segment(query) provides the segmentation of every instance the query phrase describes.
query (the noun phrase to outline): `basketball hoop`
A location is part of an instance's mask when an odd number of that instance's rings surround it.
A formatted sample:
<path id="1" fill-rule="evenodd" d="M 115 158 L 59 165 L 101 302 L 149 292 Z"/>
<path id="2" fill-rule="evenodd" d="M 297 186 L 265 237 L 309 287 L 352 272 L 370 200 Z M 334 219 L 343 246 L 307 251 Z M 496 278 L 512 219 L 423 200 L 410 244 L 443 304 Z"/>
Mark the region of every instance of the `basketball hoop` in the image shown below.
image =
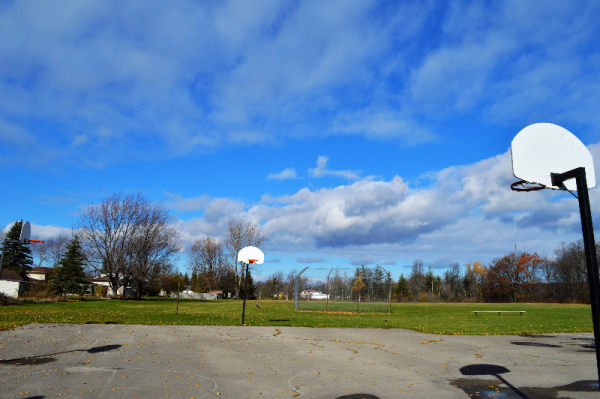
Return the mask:
<path id="1" fill-rule="evenodd" d="M 543 184 L 539 183 L 534 183 L 523 180 L 519 180 L 511 184 L 511 190 L 519 192 L 523 192 L 536 191 L 542 190 L 548 188 L 548 187 Z"/>
<path id="2" fill-rule="evenodd" d="M 593 325 L 597 372 L 600 379 L 600 281 L 589 196 L 588 189 L 596 186 L 596 180 L 593 159 L 589 149 L 574 135 L 563 127 L 549 123 L 536 123 L 526 127 L 519 132 L 511 142 L 511 152 L 513 175 L 520 180 L 510 185 L 513 191 L 535 191 L 547 188 L 566 190 L 578 199 L 583 237 Z"/>

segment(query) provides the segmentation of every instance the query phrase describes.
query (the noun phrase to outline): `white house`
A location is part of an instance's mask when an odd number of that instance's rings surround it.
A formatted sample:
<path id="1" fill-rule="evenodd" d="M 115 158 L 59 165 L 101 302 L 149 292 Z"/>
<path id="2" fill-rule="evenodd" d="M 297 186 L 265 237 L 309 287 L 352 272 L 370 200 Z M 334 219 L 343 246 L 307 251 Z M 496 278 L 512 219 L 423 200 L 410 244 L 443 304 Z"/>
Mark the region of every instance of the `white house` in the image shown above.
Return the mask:
<path id="1" fill-rule="evenodd" d="M 47 281 L 51 275 L 55 272 L 54 268 L 42 267 L 37 267 L 30 270 L 26 274 L 28 278 L 32 280 L 43 281 Z"/>
<path id="2" fill-rule="evenodd" d="M 93 286 L 101 287 L 101 296 L 114 297 L 115 295 L 111 287 L 110 286 L 108 276 L 102 274 L 98 277 L 92 279 Z M 120 286 L 117 290 L 116 296 L 130 296 L 134 293 L 131 287 Z"/>
<path id="3" fill-rule="evenodd" d="M 22 295 L 26 285 L 28 282 L 24 281 L 21 277 L 16 271 L 9 269 L 2 269 L 0 276 L 0 293 L 12 298 L 17 298 Z"/>
<path id="4" fill-rule="evenodd" d="M 300 293 L 300 297 L 310 300 L 323 300 L 328 299 L 328 295 L 323 293 L 319 291 L 311 290 L 305 290 Z"/>

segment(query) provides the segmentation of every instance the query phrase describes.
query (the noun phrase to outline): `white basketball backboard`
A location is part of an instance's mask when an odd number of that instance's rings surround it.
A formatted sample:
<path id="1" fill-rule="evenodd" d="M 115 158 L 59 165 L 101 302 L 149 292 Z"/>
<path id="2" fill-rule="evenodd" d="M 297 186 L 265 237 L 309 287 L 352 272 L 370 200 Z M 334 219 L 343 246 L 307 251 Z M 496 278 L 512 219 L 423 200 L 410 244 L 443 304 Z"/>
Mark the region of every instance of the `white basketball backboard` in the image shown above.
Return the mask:
<path id="1" fill-rule="evenodd" d="M 30 223 L 31 222 L 27 221 L 22 224 L 22 227 L 19 240 L 23 243 L 27 243 L 31 238 L 31 228 Z"/>
<path id="2" fill-rule="evenodd" d="M 566 129 L 551 123 L 538 123 L 527 126 L 516 135 L 511 144 L 511 151 L 513 171 L 515 177 L 528 182 L 541 184 L 549 188 L 558 189 L 562 187 L 553 186 L 551 179 L 551 173 L 563 173 L 579 167 L 585 167 L 587 184 L 589 188 L 595 187 L 596 183 L 593 160 L 588 148 L 574 135 Z M 576 181 L 572 179 L 564 182 L 567 189 L 576 191 Z"/>
<path id="3" fill-rule="evenodd" d="M 252 246 L 248 246 L 240 250 L 238 254 L 238 259 L 237 257 L 238 262 L 242 262 L 248 264 L 262 264 L 264 261 L 264 255 L 262 251 L 258 248 Z"/>

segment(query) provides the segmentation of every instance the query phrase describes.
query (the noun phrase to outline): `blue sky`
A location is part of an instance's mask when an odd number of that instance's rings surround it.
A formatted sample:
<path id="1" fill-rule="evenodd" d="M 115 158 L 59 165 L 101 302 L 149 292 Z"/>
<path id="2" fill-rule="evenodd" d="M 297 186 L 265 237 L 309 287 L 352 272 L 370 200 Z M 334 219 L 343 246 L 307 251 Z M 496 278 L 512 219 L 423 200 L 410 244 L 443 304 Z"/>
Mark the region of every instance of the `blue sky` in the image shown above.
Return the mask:
<path id="1" fill-rule="evenodd" d="M 304 268 L 351 267 L 356 264 L 385 264 L 396 277 L 418 257 L 439 271 L 453 262 L 489 261 L 515 248 L 551 255 L 560 242 L 580 239 L 577 203 L 573 198 L 557 192 L 511 193 L 510 142 L 520 129 L 534 122 L 553 122 L 577 134 L 597 160 L 600 156 L 600 28 L 596 20 L 600 7 L 596 1 L 393 2 L 387 1 L 279 1 L 157 2 L 64 1 L 58 5 L 40 1 L 0 3 L 0 166 L 5 190 L 0 200 L 0 222 L 3 227 L 20 218 L 33 222 L 33 234 L 43 239 L 76 227 L 80 210 L 114 192 L 139 192 L 167 207 L 175 217 L 185 248 L 206 235 L 221 237 L 230 217 L 258 223 L 270 238 L 264 245 L 266 261 L 256 275 Z M 600 196 L 591 190 L 592 212 L 600 216 Z"/>

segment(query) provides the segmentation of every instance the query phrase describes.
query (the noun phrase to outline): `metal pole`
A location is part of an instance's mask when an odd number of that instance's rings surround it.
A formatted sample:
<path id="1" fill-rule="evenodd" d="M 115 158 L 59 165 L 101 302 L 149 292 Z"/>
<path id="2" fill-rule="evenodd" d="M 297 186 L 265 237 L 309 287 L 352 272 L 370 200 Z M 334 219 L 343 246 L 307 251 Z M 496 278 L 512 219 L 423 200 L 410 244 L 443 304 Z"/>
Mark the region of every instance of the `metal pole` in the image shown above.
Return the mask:
<path id="1" fill-rule="evenodd" d="M 333 267 L 328 274 L 327 279 L 327 289 L 326 306 L 326 311 L 328 311 L 328 301 L 330 293 L 329 284 L 329 279 L 330 275 L 333 270 Z"/>
<path id="2" fill-rule="evenodd" d="M 244 325 L 245 315 L 245 310 L 247 294 L 247 288 L 248 272 L 249 264 L 246 264 L 246 270 L 244 288 L 244 294 L 243 305 L 242 322 L 242 326 Z"/>
<path id="3" fill-rule="evenodd" d="M 299 284 L 299 280 L 300 276 L 310 267 L 306 267 L 296 275 L 295 282 L 295 310 L 298 311 L 299 309 L 298 298 Z"/>
<path id="4" fill-rule="evenodd" d="M 600 285 L 594 235 L 585 168 L 580 167 L 561 174 L 551 173 L 552 185 L 562 186 L 564 181 L 575 178 L 577 187 L 577 195 L 579 203 L 581 221 L 587 269 L 588 282 L 590 293 L 590 303 L 592 311 L 595 345 L 597 370 L 600 381 L 600 300 L 599 296 L 600 290 Z"/>
<path id="5" fill-rule="evenodd" d="M 295 310 L 298 311 L 298 299 L 299 281 L 299 275 L 297 275 L 295 279 L 295 289 L 294 293 L 295 301 Z"/>
<path id="6" fill-rule="evenodd" d="M 179 304 L 180 298 L 180 288 L 181 276 L 182 275 L 178 274 L 178 278 L 177 295 L 176 313 L 177 315 L 178 313 Z"/>
<path id="7" fill-rule="evenodd" d="M 3 241 L 2 248 L 2 253 L 0 259 L 0 276 L 2 270 L 4 257 L 5 253 L 5 245 L 7 240 L 6 237 L 5 237 Z"/>
<path id="8" fill-rule="evenodd" d="M 388 294 L 389 310 L 389 314 L 392 314 L 392 285 L 391 272 L 388 271 L 387 273 L 388 281 Z"/>

